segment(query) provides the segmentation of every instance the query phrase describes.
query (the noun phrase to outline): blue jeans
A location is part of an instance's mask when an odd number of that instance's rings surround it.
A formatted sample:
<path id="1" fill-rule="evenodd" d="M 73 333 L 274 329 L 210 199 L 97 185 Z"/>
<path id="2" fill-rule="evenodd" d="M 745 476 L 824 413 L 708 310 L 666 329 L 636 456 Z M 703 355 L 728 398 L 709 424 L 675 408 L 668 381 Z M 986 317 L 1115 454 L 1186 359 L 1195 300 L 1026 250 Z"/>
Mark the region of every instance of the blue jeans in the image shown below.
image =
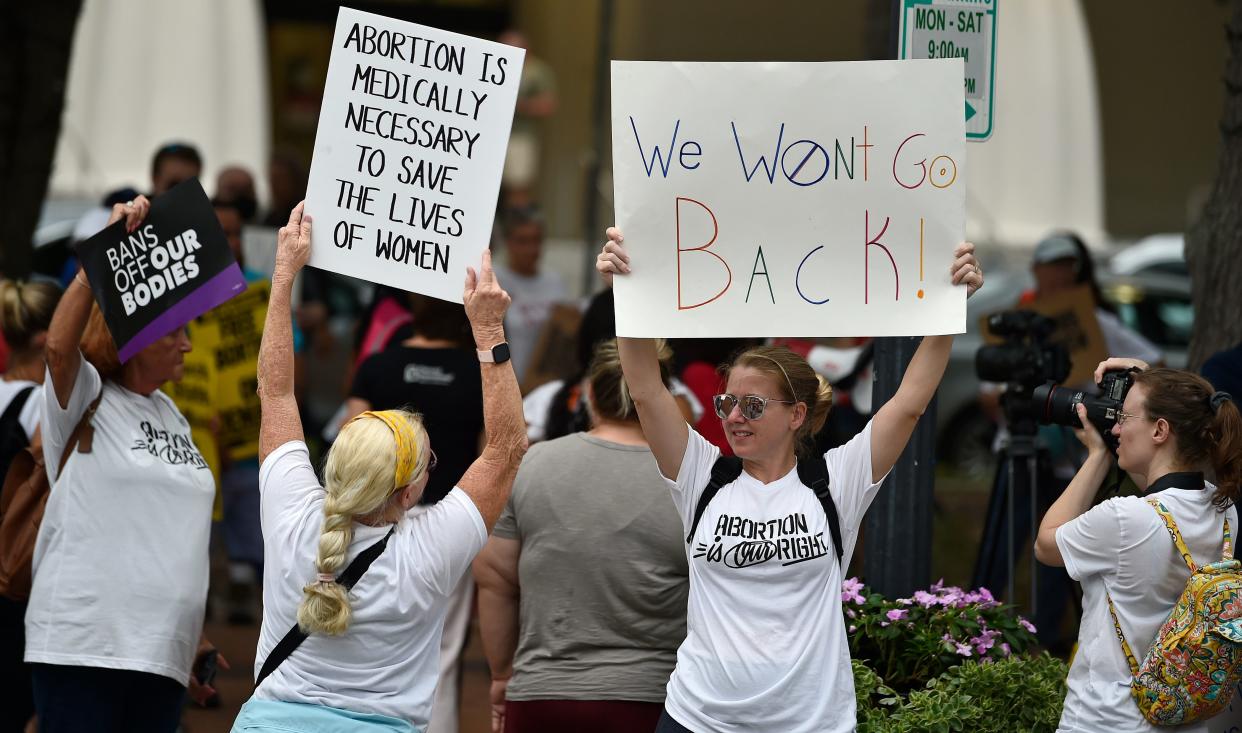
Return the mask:
<path id="1" fill-rule="evenodd" d="M 31 664 L 33 691 L 40 733 L 77 733 L 84 730 L 99 733 L 128 733 L 135 731 L 154 733 L 174 733 L 179 725 L 186 690 L 185 686 L 168 677 L 139 671 L 61 665 Z"/>

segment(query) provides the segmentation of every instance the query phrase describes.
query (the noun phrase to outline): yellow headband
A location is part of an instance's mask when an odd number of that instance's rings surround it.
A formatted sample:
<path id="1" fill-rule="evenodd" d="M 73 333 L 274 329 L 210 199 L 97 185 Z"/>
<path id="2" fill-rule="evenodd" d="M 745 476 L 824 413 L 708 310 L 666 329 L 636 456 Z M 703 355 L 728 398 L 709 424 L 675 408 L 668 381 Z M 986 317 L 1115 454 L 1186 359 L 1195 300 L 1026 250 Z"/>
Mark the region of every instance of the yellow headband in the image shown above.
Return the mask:
<path id="1" fill-rule="evenodd" d="M 395 488 L 401 488 L 409 482 L 417 465 L 418 453 L 416 433 L 404 412 L 397 410 L 386 410 L 384 411 L 366 411 L 356 416 L 350 422 L 369 416 L 378 419 L 387 425 L 392 432 L 395 440 L 396 465 L 395 470 Z"/>

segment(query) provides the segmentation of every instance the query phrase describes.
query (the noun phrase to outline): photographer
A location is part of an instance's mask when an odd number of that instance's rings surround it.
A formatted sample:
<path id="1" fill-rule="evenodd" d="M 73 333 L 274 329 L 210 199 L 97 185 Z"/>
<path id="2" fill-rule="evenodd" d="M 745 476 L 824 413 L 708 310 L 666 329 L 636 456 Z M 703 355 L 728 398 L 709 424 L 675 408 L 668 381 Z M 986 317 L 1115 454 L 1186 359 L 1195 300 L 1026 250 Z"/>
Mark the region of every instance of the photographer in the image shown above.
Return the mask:
<path id="1" fill-rule="evenodd" d="M 1042 520 L 1035 546 L 1036 557 L 1046 565 L 1063 566 L 1083 587 L 1083 613 L 1079 633 L 1080 646 L 1071 668 L 1060 730 L 1150 730 L 1130 694 L 1131 670 L 1120 643 L 1116 641 L 1109 598 L 1116 610 L 1116 624 L 1137 656 L 1145 655 L 1190 578 L 1188 566 L 1175 548 L 1164 521 L 1143 497 L 1117 497 L 1087 510 L 1114 459 L 1097 426 L 1089 421 L 1086 406 L 1075 406 L 1084 427 L 1075 432 L 1088 450 L 1086 462 Z M 1242 416 L 1228 393 L 1214 392 L 1208 381 L 1188 372 L 1161 368 L 1148 370 L 1144 362 L 1133 359 L 1108 359 L 1094 373 L 1098 381 L 1108 371 L 1138 369 L 1110 432 L 1117 440 L 1116 464 L 1171 514 L 1196 564 L 1221 559 L 1226 519 L 1235 534 L 1238 526 L 1235 504 L 1242 489 Z M 1204 470 L 1210 471 L 1215 483 L 1204 481 Z"/>

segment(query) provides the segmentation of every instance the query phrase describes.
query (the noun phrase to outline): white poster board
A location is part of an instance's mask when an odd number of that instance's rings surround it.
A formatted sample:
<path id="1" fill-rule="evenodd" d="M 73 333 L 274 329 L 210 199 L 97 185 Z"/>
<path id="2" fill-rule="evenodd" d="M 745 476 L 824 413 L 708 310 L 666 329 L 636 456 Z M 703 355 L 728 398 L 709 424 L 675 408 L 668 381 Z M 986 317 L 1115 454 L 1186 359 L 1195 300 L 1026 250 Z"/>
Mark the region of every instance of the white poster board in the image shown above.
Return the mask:
<path id="1" fill-rule="evenodd" d="M 634 272 L 615 279 L 618 335 L 645 337 L 884 336 L 960 333 L 965 331 L 965 288 L 949 283 L 953 249 L 963 240 L 965 179 L 962 60 L 801 63 L 612 62 L 613 151 L 616 222 L 623 232 Z"/>
<path id="2" fill-rule="evenodd" d="M 338 16 L 309 177 L 306 210 L 313 217 L 311 266 L 460 303 L 466 265 L 476 266 L 490 238 L 500 180 L 525 52 L 521 49 L 342 7 Z"/>

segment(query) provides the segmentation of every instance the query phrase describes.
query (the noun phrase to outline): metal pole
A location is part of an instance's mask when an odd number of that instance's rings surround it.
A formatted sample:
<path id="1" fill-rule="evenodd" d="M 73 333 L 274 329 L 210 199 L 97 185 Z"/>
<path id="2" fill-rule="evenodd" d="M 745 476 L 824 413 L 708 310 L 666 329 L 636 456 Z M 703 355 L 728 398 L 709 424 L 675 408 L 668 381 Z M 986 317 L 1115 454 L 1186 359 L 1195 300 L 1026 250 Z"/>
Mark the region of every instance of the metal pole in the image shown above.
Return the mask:
<path id="1" fill-rule="evenodd" d="M 598 243 L 604 238 L 598 220 L 600 174 L 602 169 L 602 160 L 611 126 L 608 114 L 609 102 L 607 95 L 610 88 L 610 64 L 612 53 L 612 23 L 614 12 L 614 0 L 600 0 L 599 7 L 595 84 L 593 99 L 593 145 L 584 188 L 584 229 L 583 294 L 589 296 L 594 292 L 597 279 L 595 264 Z"/>
<path id="2" fill-rule="evenodd" d="M 888 597 L 909 596 L 916 590 L 927 586 L 931 579 L 931 546 L 934 478 L 935 418 L 936 402 L 933 398 L 909 442 L 866 515 L 864 573 L 866 581 L 872 588 Z M 876 410 L 894 394 L 921 338 L 876 338 L 875 359 L 876 386 L 874 392 L 873 406 Z"/>

